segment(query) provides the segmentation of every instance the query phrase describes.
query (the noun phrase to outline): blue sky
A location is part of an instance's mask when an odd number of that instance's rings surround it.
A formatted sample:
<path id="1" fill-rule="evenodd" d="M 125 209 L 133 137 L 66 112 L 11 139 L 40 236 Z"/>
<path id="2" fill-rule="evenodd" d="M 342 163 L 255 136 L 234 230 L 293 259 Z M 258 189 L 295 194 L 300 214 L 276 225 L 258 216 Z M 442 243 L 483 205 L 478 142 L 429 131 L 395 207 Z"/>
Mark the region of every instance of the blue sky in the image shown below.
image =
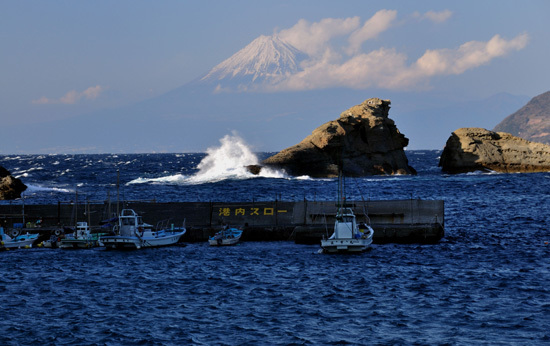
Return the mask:
<path id="1" fill-rule="evenodd" d="M 364 89 L 367 95 L 371 89 L 391 89 L 456 101 L 478 99 L 503 92 L 532 97 L 549 90 L 550 26 L 547 22 L 550 6 L 550 1 L 312 1 L 250 1 L 1 1 L 0 9 L 0 119 L 4 125 L 20 125 L 72 117 L 101 109 L 128 105 L 163 94 L 200 76 L 244 47 L 260 35 L 284 34 L 301 25 L 312 30 L 310 39 L 317 35 L 313 29 L 329 21 L 339 24 L 327 30 L 339 30 L 345 21 L 355 20 L 355 30 L 377 15 L 384 16 L 377 25 L 372 24 L 369 38 L 358 38 L 356 48 L 365 53 L 382 51 L 392 53 L 382 56 L 386 69 L 395 73 L 394 80 L 371 84 L 339 81 L 337 86 Z M 459 53 L 476 45 L 493 51 L 492 55 L 473 62 L 478 56 Z M 411 67 L 420 65 L 420 59 L 425 63 L 423 78 L 411 78 Z M 331 40 L 331 52 L 349 49 Z M 407 75 L 408 86 L 399 85 Z M 351 43 L 349 32 L 345 38 Z"/>

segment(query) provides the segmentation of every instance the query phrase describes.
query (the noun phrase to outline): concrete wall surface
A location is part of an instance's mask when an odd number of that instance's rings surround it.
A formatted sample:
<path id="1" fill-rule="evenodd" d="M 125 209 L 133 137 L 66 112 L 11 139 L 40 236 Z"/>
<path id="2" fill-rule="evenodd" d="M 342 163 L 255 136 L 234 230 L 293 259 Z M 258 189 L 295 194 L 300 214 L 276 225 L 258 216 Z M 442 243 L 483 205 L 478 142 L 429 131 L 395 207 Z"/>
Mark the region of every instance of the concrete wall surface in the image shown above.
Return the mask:
<path id="1" fill-rule="evenodd" d="M 135 201 L 126 201 L 122 203 L 84 203 L 76 205 L 72 203 L 59 203 L 55 205 L 26 205 L 18 204 L 0 205 L 0 225 L 6 229 L 23 226 L 29 230 L 38 232 L 37 222 L 43 230 L 58 227 L 71 227 L 78 221 L 87 221 L 96 230 L 104 221 L 116 216 L 124 208 L 133 209 L 143 217 L 144 222 L 154 225 L 161 222 L 180 226 L 184 224 L 188 229 L 187 239 L 191 241 L 202 241 L 224 225 L 242 227 L 246 230 L 243 239 L 259 240 L 292 239 L 305 242 L 316 241 L 333 227 L 337 208 L 335 202 L 321 201 L 276 201 L 234 202 L 229 203 L 217 202 L 184 202 L 162 203 Z M 359 221 L 369 221 L 375 231 L 375 239 L 405 238 L 417 234 L 439 240 L 444 235 L 444 202 L 440 200 L 410 200 L 349 201 Z"/>

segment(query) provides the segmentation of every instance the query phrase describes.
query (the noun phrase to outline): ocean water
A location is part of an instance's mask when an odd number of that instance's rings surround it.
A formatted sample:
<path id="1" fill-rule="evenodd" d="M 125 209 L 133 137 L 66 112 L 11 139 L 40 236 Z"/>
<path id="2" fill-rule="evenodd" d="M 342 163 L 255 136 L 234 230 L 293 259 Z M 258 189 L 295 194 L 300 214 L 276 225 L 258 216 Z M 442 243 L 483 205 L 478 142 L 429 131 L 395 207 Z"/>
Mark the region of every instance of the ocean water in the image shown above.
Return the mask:
<path id="1" fill-rule="evenodd" d="M 346 196 L 358 199 L 441 199 L 445 201 L 445 237 L 436 245 L 408 244 L 373 245 L 369 251 L 358 255 L 319 255 L 317 245 L 297 245 L 291 242 L 244 242 L 230 248 L 210 248 L 206 243 L 130 252 L 106 251 L 99 248 L 77 251 L 38 248 L 0 252 L 0 291 L 3 297 L 0 324 L 1 345 L 39 344 L 72 345 L 143 345 L 328 344 L 372 345 L 473 345 L 537 345 L 550 343 L 550 216 L 550 173 L 520 174 L 475 173 L 446 176 L 437 166 L 440 151 L 407 151 L 410 164 L 420 173 L 416 176 L 372 177 L 346 180 Z M 55 203 L 76 198 L 97 201 L 114 198 L 118 182 L 121 199 L 173 201 L 320 200 L 332 200 L 336 198 L 337 180 L 287 177 L 283 172 L 266 172 L 261 176 L 251 176 L 241 167 L 266 157 L 269 153 L 255 154 L 237 138 L 225 137 L 218 147 L 201 154 L 51 155 L 1 156 L 0 163 L 29 186 L 22 200 L 1 203 L 24 204 Z"/>

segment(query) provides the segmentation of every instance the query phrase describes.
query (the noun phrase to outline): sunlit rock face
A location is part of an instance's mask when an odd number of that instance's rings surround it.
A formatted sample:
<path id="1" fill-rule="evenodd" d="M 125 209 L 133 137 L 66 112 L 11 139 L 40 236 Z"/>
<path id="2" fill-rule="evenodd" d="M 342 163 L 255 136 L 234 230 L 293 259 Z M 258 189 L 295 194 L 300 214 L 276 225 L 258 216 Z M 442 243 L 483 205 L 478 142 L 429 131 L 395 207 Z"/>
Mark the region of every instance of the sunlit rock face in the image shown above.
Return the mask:
<path id="1" fill-rule="evenodd" d="M 341 113 L 338 119 L 327 122 L 316 129 L 307 137 L 296 145 L 283 150 L 277 154 L 263 161 L 264 165 L 286 170 L 288 174 L 296 176 L 307 175 L 313 177 L 336 177 L 340 166 L 345 176 L 389 175 L 398 174 L 416 174 L 415 170 L 408 165 L 408 161 L 404 149 L 408 144 L 408 140 L 397 128 L 393 120 L 388 117 L 391 101 L 377 98 L 372 98 Z"/>
<path id="2" fill-rule="evenodd" d="M 460 128 L 452 133 L 448 140 L 441 156 L 439 165 L 445 173 L 463 173 L 477 171 L 490 171 L 514 173 L 519 172 L 539 172 L 550 171 L 550 146 L 540 143 L 533 142 L 502 132 L 495 132 L 480 128 Z"/>
<path id="3" fill-rule="evenodd" d="M 21 180 L 13 177 L 8 170 L 0 166 L 0 200 L 12 200 L 21 197 L 21 193 L 26 190 L 27 186 L 21 182 Z"/>

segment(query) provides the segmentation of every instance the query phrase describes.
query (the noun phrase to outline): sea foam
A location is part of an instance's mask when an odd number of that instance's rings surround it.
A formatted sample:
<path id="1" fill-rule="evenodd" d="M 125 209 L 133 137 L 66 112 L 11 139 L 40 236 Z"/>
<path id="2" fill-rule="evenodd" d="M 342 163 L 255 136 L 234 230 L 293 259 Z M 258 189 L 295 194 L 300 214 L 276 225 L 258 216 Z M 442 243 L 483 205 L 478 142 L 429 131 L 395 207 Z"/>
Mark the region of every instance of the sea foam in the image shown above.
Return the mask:
<path id="1" fill-rule="evenodd" d="M 239 136 L 235 132 L 230 135 L 227 135 L 220 139 L 220 145 L 216 147 L 207 148 L 206 155 L 197 166 L 198 171 L 194 175 L 186 176 L 181 174 L 155 178 L 145 178 L 141 177 L 133 180 L 127 183 L 128 184 L 158 183 L 171 184 L 200 184 L 217 182 L 229 179 L 247 179 L 259 177 L 272 178 L 288 178 L 284 171 L 264 167 L 257 176 L 253 174 L 247 169 L 247 166 L 261 164 L 258 158 L 249 145 Z"/>

